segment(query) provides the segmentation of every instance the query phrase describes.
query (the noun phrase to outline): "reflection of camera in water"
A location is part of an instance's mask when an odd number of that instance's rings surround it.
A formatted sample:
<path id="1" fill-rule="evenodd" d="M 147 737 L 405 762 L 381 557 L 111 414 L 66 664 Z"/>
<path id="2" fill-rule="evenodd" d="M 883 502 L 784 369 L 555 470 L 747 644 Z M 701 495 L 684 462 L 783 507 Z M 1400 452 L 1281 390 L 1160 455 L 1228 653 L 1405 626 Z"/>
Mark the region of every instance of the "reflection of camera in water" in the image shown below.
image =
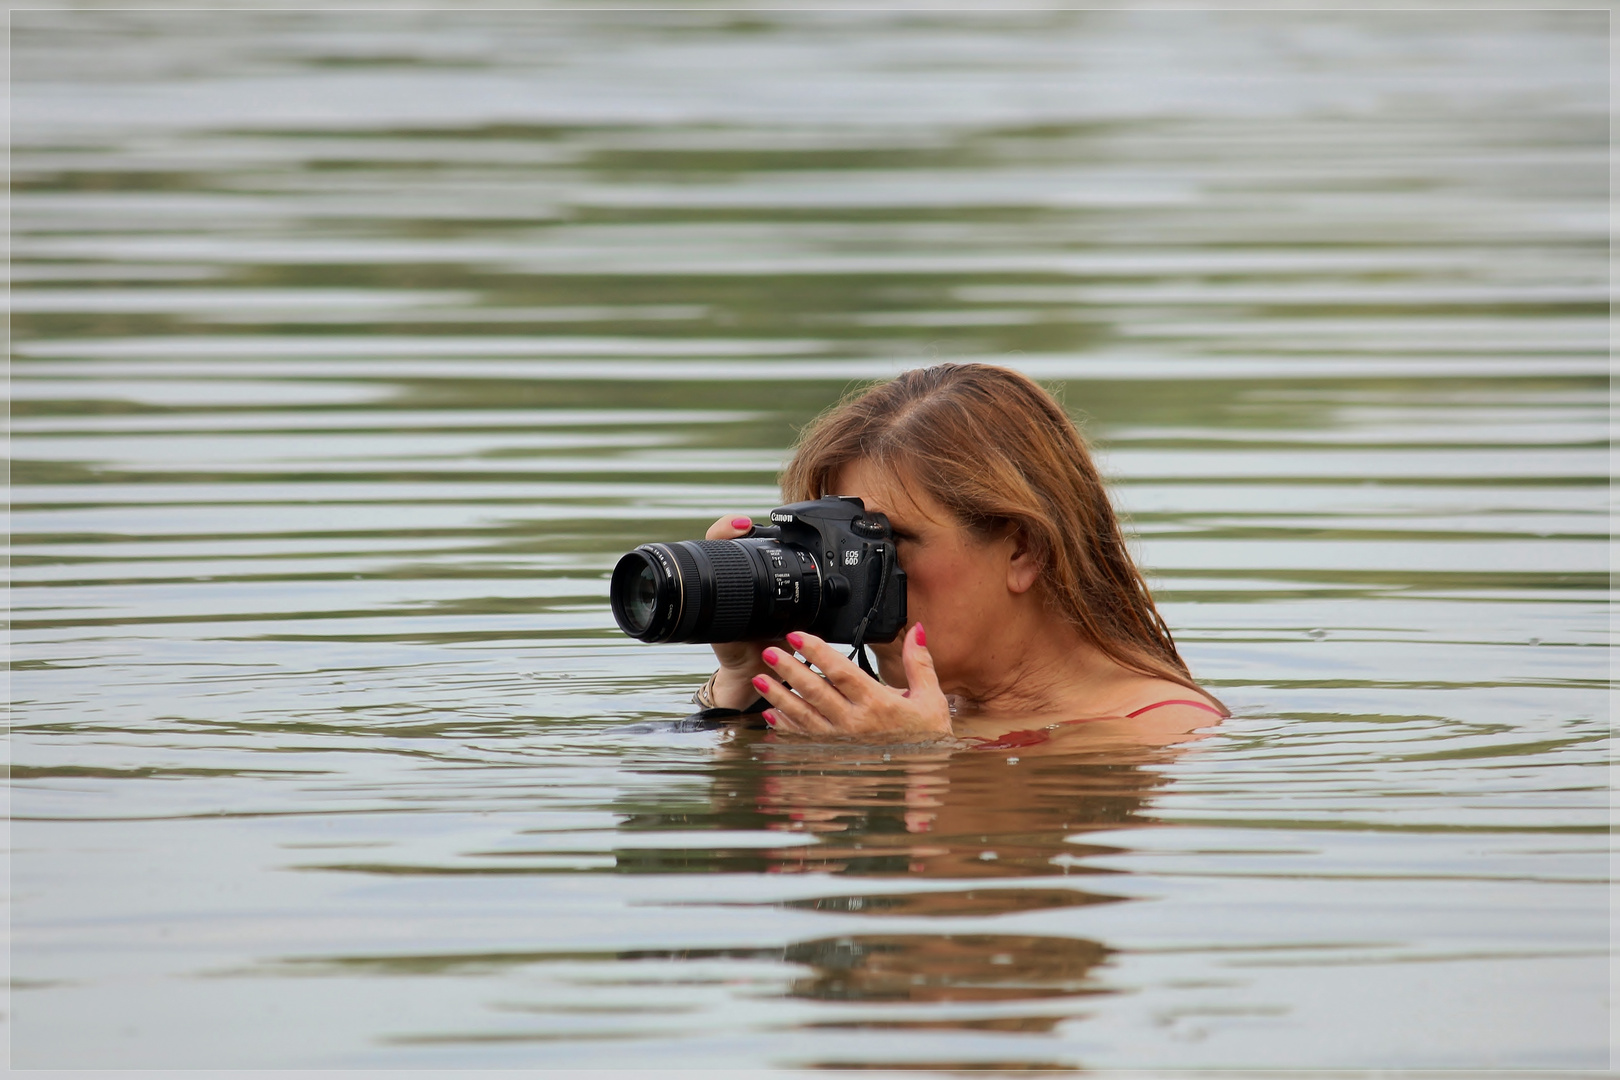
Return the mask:
<path id="1" fill-rule="evenodd" d="M 791 630 L 807 631 L 829 641 L 857 645 L 892 640 L 906 624 L 905 575 L 897 564 L 891 527 L 884 514 L 867 511 L 859 497 L 828 497 L 778 508 L 771 513 L 770 527 L 755 527 L 748 538 L 644 544 L 621 558 L 612 575 L 610 595 L 614 618 L 627 635 L 649 642 L 725 642 L 778 639 Z"/>

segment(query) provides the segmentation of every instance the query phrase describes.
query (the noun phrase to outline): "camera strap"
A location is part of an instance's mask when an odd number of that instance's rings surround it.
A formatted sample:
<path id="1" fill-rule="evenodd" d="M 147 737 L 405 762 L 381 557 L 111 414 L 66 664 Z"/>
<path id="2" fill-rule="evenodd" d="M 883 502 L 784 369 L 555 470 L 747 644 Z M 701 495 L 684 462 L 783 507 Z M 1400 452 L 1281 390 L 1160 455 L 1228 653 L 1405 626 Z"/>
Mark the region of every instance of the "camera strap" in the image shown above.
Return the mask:
<path id="1" fill-rule="evenodd" d="M 711 730 L 726 726 L 732 722 L 742 718 L 757 717 L 770 706 L 770 702 L 762 697 L 745 708 L 740 710 L 720 707 L 710 707 L 701 709 L 674 724 L 672 730 L 683 732 Z M 762 720 L 742 726 L 754 728 L 763 728 L 767 726 Z"/>
<path id="2" fill-rule="evenodd" d="M 881 679 L 873 668 L 866 650 L 864 646 L 857 646 L 850 655 L 849 659 L 855 659 L 861 669 L 875 679 Z"/>
<path id="3" fill-rule="evenodd" d="M 867 613 L 856 627 L 852 636 L 852 651 L 848 658 L 856 661 L 862 670 L 875 679 L 879 678 L 870 661 L 865 646 L 865 634 L 870 623 L 877 613 L 886 591 L 894 556 L 892 545 L 887 543 L 879 546 L 880 577 L 878 585 Z"/>

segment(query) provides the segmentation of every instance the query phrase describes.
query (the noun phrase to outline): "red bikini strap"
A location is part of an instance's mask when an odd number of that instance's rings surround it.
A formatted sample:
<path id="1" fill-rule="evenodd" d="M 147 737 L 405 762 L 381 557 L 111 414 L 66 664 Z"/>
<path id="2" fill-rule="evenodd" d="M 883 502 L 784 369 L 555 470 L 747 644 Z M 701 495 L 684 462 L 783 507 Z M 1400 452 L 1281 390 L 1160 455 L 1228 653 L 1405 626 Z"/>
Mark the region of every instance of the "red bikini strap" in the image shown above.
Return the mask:
<path id="1" fill-rule="evenodd" d="M 1011 749 L 1034 745 L 1048 741 L 1050 736 L 1047 730 L 1016 730 L 1008 732 L 993 740 L 969 736 L 980 743 L 972 749 L 981 750 Z M 1220 715 L 1225 715 L 1222 711 L 1205 702 L 1190 700 L 1168 700 L 1158 702 L 1126 714 L 1128 719 L 1160 707 L 1171 705 L 1189 705 Z M 1107 716 L 1057 722 L 1052 727 L 1105 720 Z"/>
<path id="2" fill-rule="evenodd" d="M 1158 702 L 1126 714 L 1127 718 L 1133 718 L 1151 710 L 1170 705 L 1186 705 L 1200 708 L 1220 716 L 1222 711 L 1205 702 L 1192 700 L 1183 700 L 1177 699 Z"/>

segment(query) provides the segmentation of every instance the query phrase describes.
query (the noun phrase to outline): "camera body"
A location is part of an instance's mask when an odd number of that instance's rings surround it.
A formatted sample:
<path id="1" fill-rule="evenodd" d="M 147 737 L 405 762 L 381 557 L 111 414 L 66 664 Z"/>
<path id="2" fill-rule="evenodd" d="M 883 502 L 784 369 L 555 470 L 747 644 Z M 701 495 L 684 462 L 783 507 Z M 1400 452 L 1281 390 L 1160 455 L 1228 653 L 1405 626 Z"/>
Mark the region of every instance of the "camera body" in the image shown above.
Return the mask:
<path id="1" fill-rule="evenodd" d="M 824 564 L 820 613 L 806 630 L 830 642 L 856 644 L 858 632 L 862 643 L 891 641 L 906 623 L 906 580 L 897 562 L 891 525 L 884 514 L 866 510 L 860 498 L 835 496 L 794 504 L 771 511 L 770 519 L 783 548 L 819 553 Z"/>
<path id="2" fill-rule="evenodd" d="M 892 640 L 906 624 L 905 574 L 898 566 L 891 526 L 883 514 L 866 510 L 859 497 L 826 497 L 777 508 L 770 513 L 771 526 L 755 528 L 747 538 L 644 544 L 621 558 L 613 573 L 610 596 L 616 621 L 626 634 L 648 642 L 723 642 L 778 639 L 792 630 L 807 631 L 831 642 L 859 645 Z"/>

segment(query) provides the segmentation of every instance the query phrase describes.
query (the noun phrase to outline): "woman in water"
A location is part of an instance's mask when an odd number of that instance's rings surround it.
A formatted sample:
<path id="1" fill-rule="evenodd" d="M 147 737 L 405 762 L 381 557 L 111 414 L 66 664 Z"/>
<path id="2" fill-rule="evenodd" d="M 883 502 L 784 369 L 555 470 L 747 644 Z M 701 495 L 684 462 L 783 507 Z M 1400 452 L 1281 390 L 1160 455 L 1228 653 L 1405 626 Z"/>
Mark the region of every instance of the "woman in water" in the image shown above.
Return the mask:
<path id="1" fill-rule="evenodd" d="M 892 523 L 899 563 L 906 573 L 909 626 L 889 644 L 872 645 L 882 682 L 866 674 L 836 647 L 808 633 L 791 633 L 785 641 L 716 644 L 721 667 L 697 696 L 700 705 L 744 710 L 768 700 L 764 718 L 776 733 L 810 737 L 909 742 L 957 738 L 1007 749 L 1043 741 L 1062 725 L 1086 723 L 1117 734 L 1172 735 L 1208 725 L 1227 712 L 1195 684 L 1129 553 L 1103 483 L 1075 426 L 1051 395 L 1021 373 L 991 365 L 949 363 L 910 371 L 834 408 L 808 428 L 783 476 L 784 499 L 791 502 L 831 495 L 857 496 Z M 709 540 L 747 535 L 750 519 L 727 515 L 707 530 Z"/>

